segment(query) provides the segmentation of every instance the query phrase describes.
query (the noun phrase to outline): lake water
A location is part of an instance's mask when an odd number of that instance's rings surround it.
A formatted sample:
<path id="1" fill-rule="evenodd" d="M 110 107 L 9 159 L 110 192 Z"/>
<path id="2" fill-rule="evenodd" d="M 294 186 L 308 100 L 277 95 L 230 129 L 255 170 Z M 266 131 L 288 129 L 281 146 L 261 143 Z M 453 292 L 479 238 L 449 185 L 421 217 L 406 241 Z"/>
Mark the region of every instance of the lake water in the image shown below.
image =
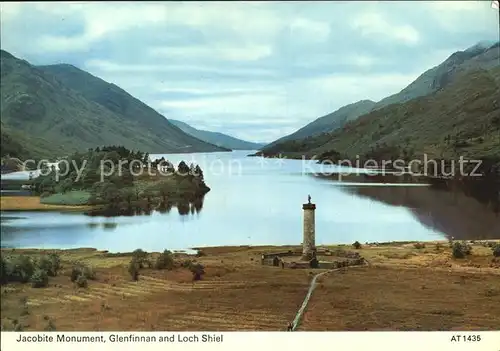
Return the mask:
<path id="1" fill-rule="evenodd" d="M 426 209 L 415 210 L 415 206 L 404 201 L 392 201 L 386 197 L 403 198 L 409 194 L 427 194 L 428 201 L 436 203 L 436 199 L 442 196 L 424 183 L 413 183 L 389 182 L 368 184 L 359 178 L 352 180 L 347 177 L 345 183 L 316 177 L 308 173 L 315 171 L 332 171 L 334 166 L 317 165 L 313 161 L 270 159 L 246 156 L 254 151 L 236 151 L 228 153 L 154 155 L 158 157 L 163 156 L 175 164 L 182 160 L 199 164 L 204 172 L 205 180 L 211 191 L 205 196 L 202 209 L 182 216 L 174 209 L 168 213 L 154 212 L 150 215 L 108 218 L 87 216 L 73 213 L 21 212 L 2 213 L 2 247 L 59 248 L 89 247 L 117 252 L 125 252 L 140 248 L 148 251 L 175 250 L 204 246 L 233 245 L 277 245 L 298 244 L 302 243 L 302 204 L 306 202 L 309 193 L 316 206 L 316 244 L 372 242 L 443 239 L 450 234 L 449 227 L 437 225 L 424 216 Z M 495 224 L 499 216 L 490 211 Z M 380 198 L 380 188 L 385 195 Z"/>

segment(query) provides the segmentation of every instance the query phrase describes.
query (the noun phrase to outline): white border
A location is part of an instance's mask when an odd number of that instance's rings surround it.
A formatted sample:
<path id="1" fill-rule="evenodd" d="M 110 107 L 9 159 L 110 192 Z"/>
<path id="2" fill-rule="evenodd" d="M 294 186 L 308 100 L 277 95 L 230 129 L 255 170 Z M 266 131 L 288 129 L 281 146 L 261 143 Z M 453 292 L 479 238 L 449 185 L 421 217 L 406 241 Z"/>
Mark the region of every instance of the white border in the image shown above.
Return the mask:
<path id="1" fill-rule="evenodd" d="M 500 351 L 500 331 L 472 332 L 323 332 L 148 332 L 60 332 L 1 332 L 1 351 L 20 350 L 60 351 L 113 350 L 144 350 L 232 350 L 257 350 L 261 351 L 274 350 L 290 351 L 297 350 L 344 350 L 351 351 L 362 350 L 407 351 L 437 350 L 441 351 L 454 350 Z M 106 342 L 100 343 L 50 342 L 16 342 L 21 336 L 28 337 L 55 338 L 63 334 L 67 336 L 102 336 Z M 115 334 L 124 337 L 132 335 L 156 337 L 158 342 L 110 342 L 110 336 Z M 201 342 L 204 335 L 223 337 L 221 342 Z M 159 342 L 159 337 L 173 337 L 173 342 Z M 190 337 L 199 341 L 178 341 Z"/>

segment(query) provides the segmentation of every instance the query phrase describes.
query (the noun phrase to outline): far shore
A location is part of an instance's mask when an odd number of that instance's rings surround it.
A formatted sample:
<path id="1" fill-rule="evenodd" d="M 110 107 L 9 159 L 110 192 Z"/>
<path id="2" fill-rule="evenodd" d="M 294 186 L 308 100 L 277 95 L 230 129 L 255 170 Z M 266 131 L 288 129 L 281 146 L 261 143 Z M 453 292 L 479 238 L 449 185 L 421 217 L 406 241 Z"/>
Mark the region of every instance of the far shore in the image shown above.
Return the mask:
<path id="1" fill-rule="evenodd" d="M 44 204 L 40 202 L 40 196 L 0 196 L 0 207 L 1 211 L 8 211 L 12 212 L 25 211 L 55 211 L 59 212 L 64 211 L 86 211 L 94 208 L 93 206 L 87 205 L 58 205 Z"/>
<path id="2" fill-rule="evenodd" d="M 379 242 L 361 243 L 361 250 L 354 249 L 352 244 L 347 244 L 333 243 L 321 245 L 317 245 L 317 249 L 342 249 L 363 252 L 368 249 L 388 250 L 392 252 L 399 249 L 405 249 L 420 253 L 429 253 L 432 249 L 431 245 L 440 244 L 444 245 L 440 250 L 444 250 L 449 242 L 446 238 L 439 240 L 420 240 Z M 217 255 L 225 253 L 245 252 L 249 251 L 270 252 L 300 251 L 303 247 L 300 245 L 287 244 L 289 245 L 229 245 L 207 246 L 199 246 L 180 249 L 173 249 L 172 252 L 179 255 L 197 255 L 193 252 L 201 252 L 210 255 Z M 14 251 L 21 253 L 28 254 L 54 252 L 58 252 L 70 254 L 85 253 L 119 255 L 125 257 L 134 255 L 133 251 L 111 251 L 104 249 L 99 249 L 90 247 L 68 248 L 62 248 L 58 249 L 52 248 L 32 248 L 28 247 L 22 248 L 15 248 L 3 247 L 0 251 Z M 456 240 L 473 243 L 473 246 L 480 247 L 484 243 L 500 243 L 500 236 L 495 239 L 469 240 Z M 429 246 L 426 251 L 424 246 L 422 249 L 415 248 L 415 244 L 425 244 Z M 488 256 L 490 249 L 486 249 L 480 256 Z M 160 254 L 162 250 L 156 251 L 149 251 L 150 254 Z M 188 254 L 189 250 L 194 254 Z"/>

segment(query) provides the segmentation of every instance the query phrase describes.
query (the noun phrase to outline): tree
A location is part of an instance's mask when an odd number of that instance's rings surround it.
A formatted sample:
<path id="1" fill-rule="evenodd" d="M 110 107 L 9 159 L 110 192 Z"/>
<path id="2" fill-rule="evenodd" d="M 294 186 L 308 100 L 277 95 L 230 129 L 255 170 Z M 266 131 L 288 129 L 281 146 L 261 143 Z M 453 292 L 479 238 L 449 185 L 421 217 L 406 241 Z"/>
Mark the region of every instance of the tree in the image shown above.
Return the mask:
<path id="1" fill-rule="evenodd" d="M 120 192 L 120 198 L 124 199 L 127 203 L 129 207 L 132 205 L 132 201 L 136 195 L 135 191 L 133 189 L 127 188 L 126 188 L 119 190 Z"/>
<path id="2" fill-rule="evenodd" d="M 105 202 L 110 204 L 115 205 L 120 202 L 121 202 L 121 194 L 117 186 L 113 183 L 108 182 L 102 186 L 101 191 L 101 197 Z"/>
<path id="3" fill-rule="evenodd" d="M 184 176 L 189 175 L 190 169 L 188 165 L 183 161 L 180 161 L 177 168 L 177 174 Z"/>
<path id="4" fill-rule="evenodd" d="M 195 176 L 195 166 L 192 162 L 189 166 L 189 174 L 193 176 Z"/>
<path id="5" fill-rule="evenodd" d="M 196 164 L 195 171 L 194 175 L 198 177 L 199 179 L 203 181 L 204 179 L 203 171 L 202 170 L 200 166 Z"/>

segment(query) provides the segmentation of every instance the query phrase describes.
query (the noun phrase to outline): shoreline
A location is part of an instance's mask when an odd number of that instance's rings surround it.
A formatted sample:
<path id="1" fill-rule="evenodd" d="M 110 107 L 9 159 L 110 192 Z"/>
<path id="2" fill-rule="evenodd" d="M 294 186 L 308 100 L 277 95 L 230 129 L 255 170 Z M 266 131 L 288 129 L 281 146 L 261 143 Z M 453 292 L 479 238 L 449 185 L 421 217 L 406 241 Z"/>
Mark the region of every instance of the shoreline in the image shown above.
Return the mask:
<path id="1" fill-rule="evenodd" d="M 267 251 L 276 249 L 281 250 L 301 249 L 303 245 L 291 244 L 286 245 L 228 245 L 206 246 L 199 246 L 180 249 L 172 249 L 171 252 L 183 255 L 197 255 L 195 254 L 189 254 L 188 251 L 193 251 L 208 253 L 215 252 L 219 253 L 252 250 L 260 250 Z M 86 252 L 92 252 L 98 254 L 106 254 L 128 256 L 132 256 L 134 251 L 113 251 L 105 249 L 99 249 L 91 247 L 67 248 L 36 248 L 32 247 L 16 248 L 1 247 L 0 251 L 38 252 L 65 252 L 69 253 Z M 408 247 L 418 243 L 427 245 L 438 244 L 448 244 L 449 240 L 444 239 L 442 240 L 425 240 L 405 241 L 373 242 L 366 244 L 361 243 L 362 248 L 380 249 L 400 247 L 401 248 Z M 331 243 L 332 244 L 317 245 L 317 249 L 330 248 L 339 248 L 357 251 L 351 244 L 347 244 Z M 469 240 L 452 240 L 455 242 L 480 243 L 496 242 L 500 243 L 500 236 L 495 239 Z M 163 250 L 157 251 L 146 251 L 151 254 L 160 254 Z"/>
<path id="2" fill-rule="evenodd" d="M 0 210 L 3 212 L 72 212 L 85 211 L 95 209 L 95 206 L 87 205 L 60 205 L 44 204 L 40 202 L 40 196 L 0 196 Z"/>

